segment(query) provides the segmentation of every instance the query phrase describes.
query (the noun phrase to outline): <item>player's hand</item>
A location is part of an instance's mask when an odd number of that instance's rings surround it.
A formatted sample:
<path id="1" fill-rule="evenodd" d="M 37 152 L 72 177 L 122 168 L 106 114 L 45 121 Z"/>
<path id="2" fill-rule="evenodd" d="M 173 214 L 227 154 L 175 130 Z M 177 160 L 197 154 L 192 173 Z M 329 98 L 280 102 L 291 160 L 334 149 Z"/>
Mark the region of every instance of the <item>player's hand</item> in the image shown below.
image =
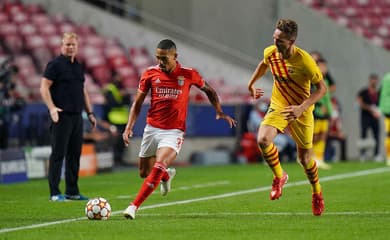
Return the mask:
<path id="1" fill-rule="evenodd" d="M 285 120 L 289 121 L 293 121 L 300 117 L 302 115 L 303 111 L 303 110 L 300 106 L 294 105 L 290 105 L 292 106 L 285 107 L 283 111 L 281 111 L 281 113 L 284 117 Z"/>
<path id="2" fill-rule="evenodd" d="M 50 110 L 50 116 L 53 122 L 56 123 L 57 123 L 59 119 L 59 115 L 58 112 L 62 112 L 63 110 L 59 108 L 55 107 L 51 109 Z"/>
<path id="3" fill-rule="evenodd" d="M 125 128 L 125 129 L 122 135 L 123 140 L 126 147 L 128 146 L 130 142 L 129 137 L 130 139 L 133 135 L 133 131 L 131 129 Z"/>
<path id="4" fill-rule="evenodd" d="M 264 90 L 260 88 L 256 88 L 252 86 L 252 87 L 249 88 L 250 94 L 254 99 L 254 100 L 258 99 L 264 95 Z"/>
<path id="5" fill-rule="evenodd" d="M 222 119 L 223 119 L 229 123 L 230 128 L 235 127 L 236 127 L 237 121 L 229 116 L 222 112 L 217 112 L 216 118 L 217 120 Z"/>
<path id="6" fill-rule="evenodd" d="M 97 125 L 97 120 L 94 114 L 93 113 L 89 113 L 91 114 L 88 114 L 88 119 L 92 126 L 92 129 L 95 129 Z"/>

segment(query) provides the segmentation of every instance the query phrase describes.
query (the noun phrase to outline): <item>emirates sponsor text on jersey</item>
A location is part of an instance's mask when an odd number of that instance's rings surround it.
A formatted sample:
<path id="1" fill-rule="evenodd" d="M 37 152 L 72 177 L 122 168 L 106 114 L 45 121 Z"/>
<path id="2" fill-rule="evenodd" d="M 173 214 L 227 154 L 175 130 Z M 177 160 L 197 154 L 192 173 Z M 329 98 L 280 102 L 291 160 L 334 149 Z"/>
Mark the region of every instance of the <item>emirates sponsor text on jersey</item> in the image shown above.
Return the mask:
<path id="1" fill-rule="evenodd" d="M 158 97 L 163 98 L 173 99 L 177 99 L 178 95 L 182 94 L 182 90 L 180 89 L 171 88 L 163 87 L 157 87 L 156 86 L 155 91 L 158 96 Z"/>

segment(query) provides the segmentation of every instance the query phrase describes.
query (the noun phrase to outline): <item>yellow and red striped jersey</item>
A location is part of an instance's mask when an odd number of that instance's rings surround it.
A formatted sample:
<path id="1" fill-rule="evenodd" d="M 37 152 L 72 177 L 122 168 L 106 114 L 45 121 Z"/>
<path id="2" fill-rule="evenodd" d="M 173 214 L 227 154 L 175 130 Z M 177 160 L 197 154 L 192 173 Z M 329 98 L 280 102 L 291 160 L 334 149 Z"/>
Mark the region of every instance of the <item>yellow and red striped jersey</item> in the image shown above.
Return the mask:
<path id="1" fill-rule="evenodd" d="M 271 99 L 271 106 L 282 108 L 291 105 L 299 105 L 310 96 L 310 92 L 311 84 L 315 84 L 322 80 L 322 73 L 313 59 L 306 51 L 296 46 L 295 47 L 293 55 L 287 59 L 282 59 L 275 45 L 273 45 L 264 49 L 264 63 L 268 65 L 273 75 L 274 80 Z M 313 107 L 310 107 L 308 110 L 312 111 Z"/>

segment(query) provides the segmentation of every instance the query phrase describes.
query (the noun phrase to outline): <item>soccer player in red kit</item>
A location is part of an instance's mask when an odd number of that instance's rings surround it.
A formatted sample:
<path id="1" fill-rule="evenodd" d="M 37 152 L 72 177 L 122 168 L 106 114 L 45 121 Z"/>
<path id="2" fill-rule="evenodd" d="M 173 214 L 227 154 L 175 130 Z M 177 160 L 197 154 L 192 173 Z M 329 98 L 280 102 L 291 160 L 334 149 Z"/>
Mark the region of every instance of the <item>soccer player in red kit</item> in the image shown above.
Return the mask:
<path id="1" fill-rule="evenodd" d="M 210 102 L 216 111 L 216 119 L 225 119 L 231 127 L 236 126 L 236 121 L 232 118 L 224 113 L 221 106 L 216 92 L 200 75 L 195 69 L 184 67 L 177 61 L 176 45 L 172 40 L 166 39 L 159 42 L 156 51 L 156 57 L 158 65 L 150 67 L 144 72 L 141 78 L 136 96 L 130 110 L 128 122 L 122 136 L 126 147 L 129 143 L 129 139 L 133 134 L 132 130 L 140 111 L 145 98 L 149 91 L 151 92 L 151 105 L 148 111 L 139 157 L 139 166 L 140 176 L 145 179 L 136 197 L 125 210 L 123 213 L 126 218 L 131 219 L 135 219 L 136 212 L 139 207 L 155 189 L 161 181 L 161 194 L 164 196 L 169 192 L 172 179 L 176 175 L 176 170 L 172 168 L 167 168 L 175 159 L 181 148 L 184 139 L 185 125 L 187 113 L 190 89 L 193 85 L 204 91 Z"/>

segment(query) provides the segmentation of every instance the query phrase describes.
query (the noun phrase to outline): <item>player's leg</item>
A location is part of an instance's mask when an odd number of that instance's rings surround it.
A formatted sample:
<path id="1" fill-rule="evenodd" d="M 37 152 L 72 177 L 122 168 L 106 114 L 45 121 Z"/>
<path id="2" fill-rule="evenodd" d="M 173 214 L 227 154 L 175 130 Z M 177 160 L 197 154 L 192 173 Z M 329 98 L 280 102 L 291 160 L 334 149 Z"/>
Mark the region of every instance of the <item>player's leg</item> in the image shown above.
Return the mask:
<path id="1" fill-rule="evenodd" d="M 144 130 L 143 136 L 140 148 L 139 157 L 139 171 L 140 177 L 145 179 L 136 197 L 136 199 L 144 196 L 144 191 L 148 188 L 147 183 L 152 171 L 154 164 L 155 166 L 157 148 L 158 144 L 156 137 L 158 133 L 156 128 L 154 128 L 147 124 Z M 135 218 L 135 214 L 139 206 L 134 204 L 135 199 L 125 210 L 123 213 L 126 218 L 133 219 Z M 143 201 L 148 197 L 146 196 Z"/>
<path id="2" fill-rule="evenodd" d="M 55 124 L 53 122 L 50 127 L 51 143 L 52 150 L 49 161 L 48 178 L 49 185 L 50 191 L 50 200 L 55 201 L 64 201 L 65 199 L 60 190 L 59 186 L 61 178 L 61 169 L 63 164 L 63 160 L 66 154 L 66 150 L 68 147 L 68 143 L 70 138 L 71 130 L 71 121 L 66 114 Z"/>
<path id="3" fill-rule="evenodd" d="M 276 146 L 273 142 L 274 139 L 278 133 L 278 131 L 275 127 L 264 124 L 260 126 L 258 134 L 258 143 L 263 155 L 264 160 L 265 160 L 273 172 L 274 176 L 273 180 L 272 189 L 270 195 L 270 199 L 273 200 L 278 199 L 282 194 L 282 189 L 283 185 L 287 182 L 288 176 L 283 170 L 280 163 L 278 150 Z"/>
<path id="4" fill-rule="evenodd" d="M 319 182 L 318 169 L 316 165 L 316 163 L 311 157 L 311 149 L 306 149 L 298 147 L 298 157 L 305 171 L 307 177 L 312 187 L 312 210 L 313 214 L 317 216 L 321 215 L 324 210 L 324 201 L 323 199 L 321 186 Z"/>
<path id="5" fill-rule="evenodd" d="M 134 219 L 136 211 L 140 206 L 150 195 L 156 188 L 160 183 L 166 171 L 167 164 L 172 163 L 176 157 L 176 152 L 174 149 L 167 147 L 158 149 L 156 157 L 156 161 L 150 173 L 146 178 L 143 183 L 136 197 L 129 207 L 125 210 L 124 215 L 127 218 Z"/>
<path id="6" fill-rule="evenodd" d="M 166 167 L 174 161 L 176 157 L 176 151 L 173 149 L 168 147 L 164 147 L 157 150 L 156 161 L 150 173 L 144 182 L 137 196 L 133 202 L 133 205 L 139 207 L 146 199 L 155 189 L 159 184 L 166 173 Z"/>
<path id="7" fill-rule="evenodd" d="M 383 159 L 380 155 L 379 149 L 380 147 L 380 128 L 379 123 L 380 123 L 378 119 L 373 119 L 371 125 L 372 132 L 375 140 L 374 157 L 376 161 L 383 161 Z"/>
<path id="8" fill-rule="evenodd" d="M 257 141 L 260 148 L 263 154 L 263 156 L 265 160 L 273 172 L 275 176 L 280 178 L 283 176 L 283 172 L 282 168 L 280 164 L 278 150 L 273 142 L 273 141 L 277 134 L 278 133 L 276 128 L 272 126 L 266 125 L 261 125 L 258 132 L 258 136 Z"/>
<path id="9" fill-rule="evenodd" d="M 170 160 L 173 161 L 179 153 L 181 149 L 182 145 L 184 141 L 184 132 L 180 130 L 174 129 L 172 130 L 166 130 L 162 131 L 161 138 L 158 145 L 158 157 L 157 161 L 167 161 L 164 165 L 169 166 L 173 163 L 168 161 Z M 171 184 L 176 174 L 176 169 L 171 167 L 167 168 L 161 180 L 160 191 L 162 196 L 166 196 L 171 189 Z M 162 157 L 160 160 L 159 156 L 163 156 L 163 154 L 160 154 L 160 151 L 165 151 L 165 148 L 172 149 L 176 152 L 176 156 L 168 157 L 168 158 Z"/>
<path id="10" fill-rule="evenodd" d="M 361 140 L 362 140 L 366 139 L 368 131 L 369 122 L 366 118 L 362 118 L 361 120 L 360 127 L 360 134 Z M 366 160 L 367 156 L 366 155 L 366 151 L 365 147 L 362 147 L 360 150 L 360 160 Z"/>
<path id="11" fill-rule="evenodd" d="M 183 139 L 184 132 L 177 130 L 165 130 L 149 127 L 145 129 L 143 140 L 141 144 L 140 156 L 142 164 L 145 163 L 144 168 L 145 169 L 149 168 L 153 158 L 149 157 L 149 160 L 146 156 L 154 151 L 156 156 L 155 161 L 151 170 L 144 181 L 135 199 L 124 212 L 124 216 L 127 218 L 134 219 L 136 211 L 139 207 L 155 189 L 162 180 L 167 181 L 174 177 L 169 176 L 166 168 L 174 161 L 177 155 L 180 150 Z M 142 158 L 150 161 L 142 162 Z M 149 138 L 151 134 L 153 137 Z"/>
<path id="12" fill-rule="evenodd" d="M 320 158 L 319 153 L 319 146 L 318 142 L 320 142 L 321 135 L 320 137 L 321 132 L 320 125 L 320 121 L 319 119 L 315 119 L 314 121 L 313 138 L 313 158 L 316 160 Z"/>
<path id="13" fill-rule="evenodd" d="M 156 157 L 154 156 L 150 157 L 140 157 L 139 160 L 138 164 L 139 170 L 139 174 L 141 178 L 146 178 L 150 173 L 156 161 Z"/>
<path id="14" fill-rule="evenodd" d="M 311 149 L 305 149 L 298 146 L 297 148 L 298 154 L 298 158 L 301 164 L 305 171 L 306 175 L 308 179 L 311 184 L 313 193 L 320 193 L 321 191 L 321 186 L 319 182 L 318 171 L 317 165 L 315 161 L 311 158 Z"/>
<path id="15" fill-rule="evenodd" d="M 329 123 L 328 125 L 328 120 L 322 119 L 318 119 L 314 121 L 314 125 L 313 144 L 313 157 L 316 162 L 317 162 L 318 168 L 322 169 L 327 170 L 331 168 L 331 166 L 325 163 L 324 159 L 326 144 L 326 140 L 328 129 Z"/>
<path id="16" fill-rule="evenodd" d="M 386 165 L 390 166 L 390 116 L 386 116 L 385 121 L 385 129 L 386 133 L 385 142 L 385 147 L 386 161 Z"/>
<path id="17" fill-rule="evenodd" d="M 321 215 L 324 209 L 324 203 L 322 195 L 322 191 L 321 186 L 319 181 L 318 170 L 316 163 L 312 157 L 312 151 L 313 127 L 314 121 L 313 116 L 311 112 L 305 112 L 300 118 L 290 123 L 290 130 L 291 134 L 297 145 L 297 149 L 298 159 L 302 166 L 311 185 L 312 189 L 312 210 L 314 215 Z"/>
<path id="18" fill-rule="evenodd" d="M 317 164 L 312 157 L 312 146 L 313 148 L 312 140 L 313 142 L 314 122 L 313 115 L 309 112 L 303 115 L 298 119 L 290 123 L 290 132 L 297 145 L 297 154 L 298 160 L 304 169 L 307 176 L 312 186 L 313 193 L 317 193 L 321 192 L 321 187 L 319 183 L 318 174 Z"/>
<path id="19" fill-rule="evenodd" d="M 164 163 L 165 169 L 164 173 L 162 176 L 161 180 L 160 191 L 162 196 L 166 196 L 171 190 L 171 185 L 172 181 L 176 175 L 176 169 L 172 167 L 168 168 L 166 167 L 169 166 L 170 166 L 173 161 L 176 157 L 177 156 L 177 152 L 175 152 L 175 155 L 167 158 L 165 159 L 169 159 L 165 165 Z M 160 148 L 159 151 L 163 151 L 168 148 L 166 147 L 162 147 L 164 148 Z M 173 154 L 170 150 L 170 154 L 171 154 L 174 155 Z"/>

